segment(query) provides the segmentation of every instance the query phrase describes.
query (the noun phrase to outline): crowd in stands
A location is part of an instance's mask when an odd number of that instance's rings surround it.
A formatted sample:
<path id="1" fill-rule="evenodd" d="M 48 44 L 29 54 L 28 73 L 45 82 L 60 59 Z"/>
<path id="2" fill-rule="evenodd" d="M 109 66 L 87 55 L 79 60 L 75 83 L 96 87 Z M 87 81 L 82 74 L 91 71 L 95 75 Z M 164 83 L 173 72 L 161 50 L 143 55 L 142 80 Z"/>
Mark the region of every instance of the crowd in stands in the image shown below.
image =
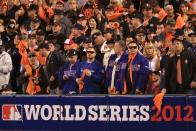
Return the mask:
<path id="1" fill-rule="evenodd" d="M 196 94 L 196 0 L 0 0 L 0 92 L 12 91 L 18 94 L 37 95 L 41 94 L 60 95 L 93 94 L 114 94 L 122 95 L 135 94 L 139 95 L 146 94 L 151 94 L 155 95 L 160 93 L 167 94 Z"/>

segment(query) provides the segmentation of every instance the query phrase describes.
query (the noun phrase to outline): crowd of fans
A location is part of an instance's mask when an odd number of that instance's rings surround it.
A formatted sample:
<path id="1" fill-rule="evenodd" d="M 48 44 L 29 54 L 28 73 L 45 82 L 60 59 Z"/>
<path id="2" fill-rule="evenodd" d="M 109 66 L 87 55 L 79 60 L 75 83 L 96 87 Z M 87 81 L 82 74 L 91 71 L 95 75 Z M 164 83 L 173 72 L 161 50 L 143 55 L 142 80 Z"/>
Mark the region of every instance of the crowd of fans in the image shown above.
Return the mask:
<path id="1" fill-rule="evenodd" d="M 196 0 L 0 0 L 0 85 L 0 92 L 11 91 L 20 94 L 27 94 L 31 95 L 44 94 L 119 94 L 125 95 L 128 94 L 153 94 L 155 95 L 161 92 L 169 94 L 196 94 Z"/>

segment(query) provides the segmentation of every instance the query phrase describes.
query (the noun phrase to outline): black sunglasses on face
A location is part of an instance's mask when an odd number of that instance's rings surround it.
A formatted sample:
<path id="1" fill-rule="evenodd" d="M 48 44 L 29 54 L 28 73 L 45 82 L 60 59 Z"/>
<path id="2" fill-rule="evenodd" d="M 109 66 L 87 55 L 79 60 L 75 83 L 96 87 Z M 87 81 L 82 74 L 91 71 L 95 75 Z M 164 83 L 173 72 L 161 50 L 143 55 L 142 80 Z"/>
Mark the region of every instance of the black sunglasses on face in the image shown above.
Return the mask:
<path id="1" fill-rule="evenodd" d="M 132 49 L 137 49 L 137 46 L 130 46 L 127 48 Z"/>
<path id="2" fill-rule="evenodd" d="M 87 51 L 87 54 L 94 54 L 96 52 L 92 51 Z"/>

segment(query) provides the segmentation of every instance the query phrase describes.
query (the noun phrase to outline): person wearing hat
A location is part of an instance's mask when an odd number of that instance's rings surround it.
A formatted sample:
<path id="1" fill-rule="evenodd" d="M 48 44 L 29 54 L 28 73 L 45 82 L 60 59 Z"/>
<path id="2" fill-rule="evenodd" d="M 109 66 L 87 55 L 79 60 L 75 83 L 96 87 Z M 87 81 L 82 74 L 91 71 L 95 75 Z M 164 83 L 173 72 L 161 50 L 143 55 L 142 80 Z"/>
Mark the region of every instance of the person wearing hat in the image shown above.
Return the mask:
<path id="1" fill-rule="evenodd" d="M 108 64 L 106 68 L 106 78 L 105 83 L 106 87 L 108 90 L 108 94 L 123 94 L 124 90 L 124 80 L 127 63 L 127 55 L 125 51 L 126 46 L 124 42 L 125 41 L 116 41 L 114 45 L 114 51 L 115 53 L 111 55 L 108 61 Z"/>
<path id="2" fill-rule="evenodd" d="M 113 39 L 108 41 L 107 40 L 106 45 L 108 49 L 109 50 L 104 53 L 103 61 L 103 65 L 105 69 L 105 71 L 108 65 L 108 61 L 111 55 L 115 53 L 114 50 L 114 46 L 115 42 Z"/>
<path id="3" fill-rule="evenodd" d="M 172 41 L 173 37 L 174 39 L 175 29 L 175 24 L 176 24 L 175 20 L 168 20 L 165 27 L 165 40 L 167 44 L 168 42 Z"/>
<path id="4" fill-rule="evenodd" d="M 142 25 L 143 21 L 143 16 L 139 13 L 136 12 L 133 17 L 131 23 L 132 21 L 133 31 L 131 31 L 131 36 L 134 37 L 135 37 L 136 33 L 145 27 Z"/>
<path id="5" fill-rule="evenodd" d="M 156 34 L 154 29 L 150 28 L 151 29 L 147 29 L 146 36 L 146 40 L 149 42 L 154 42 L 155 40 Z"/>
<path id="6" fill-rule="evenodd" d="M 45 39 L 45 33 L 42 29 L 38 29 L 36 35 L 36 39 L 38 44 L 42 43 Z"/>
<path id="7" fill-rule="evenodd" d="M 43 43 L 38 46 L 38 48 L 39 52 L 42 57 L 46 57 L 45 70 L 46 73 L 48 77 L 47 77 L 49 80 L 49 86 L 50 86 L 47 90 L 48 93 L 53 94 L 59 94 L 59 87 L 58 87 L 59 85 L 57 77 L 58 75 L 58 71 L 63 64 L 64 64 L 64 60 L 60 54 L 59 52 L 51 52 L 49 49 L 49 48 L 48 44 L 44 43 Z"/>
<path id="8" fill-rule="evenodd" d="M 76 82 L 76 76 L 77 78 L 76 74 L 79 69 L 80 65 L 79 67 L 78 55 L 77 50 L 73 49 L 70 49 L 68 53 L 67 54 L 68 60 L 60 69 L 58 74 L 58 78 L 60 83 L 60 87 L 63 91 L 63 94 L 78 94 L 79 92 L 78 84 Z"/>
<path id="9" fill-rule="evenodd" d="M 40 64 L 35 52 L 29 52 L 28 54 L 28 58 L 29 64 L 24 66 L 24 72 L 23 70 L 20 76 L 20 82 L 24 88 L 25 94 L 33 95 L 40 94 L 46 94 L 46 90 L 49 85 L 49 80 L 48 82 L 47 77 L 45 73 L 42 65 Z"/>
<path id="10" fill-rule="evenodd" d="M 153 28 L 155 31 L 156 27 L 156 26 L 159 21 L 159 19 L 153 16 L 153 10 L 151 5 L 149 4 L 145 4 L 143 11 L 144 19 L 143 26 L 145 26 L 147 28 Z"/>
<path id="11" fill-rule="evenodd" d="M 88 22 L 86 18 L 83 14 L 79 14 L 77 18 L 77 22 L 75 23 L 81 24 L 83 27 L 84 31 L 88 29 L 88 27 L 87 22 Z"/>
<path id="12" fill-rule="evenodd" d="M 0 93 L 2 89 L 7 88 L 8 82 L 9 84 L 10 77 L 10 73 L 12 69 L 13 65 L 12 67 L 12 61 L 11 57 L 8 53 L 4 51 L 4 47 L 3 42 L 0 38 Z"/>
<path id="13" fill-rule="evenodd" d="M 76 81 L 77 82 L 79 86 L 79 90 L 81 94 L 100 94 L 101 92 L 101 87 L 102 81 L 104 77 L 104 70 L 102 64 L 95 59 L 96 53 L 96 51 L 94 47 L 89 47 L 87 50 L 87 60 L 81 62 L 80 66 L 80 70 L 78 71 L 78 75 Z"/>
<path id="14" fill-rule="evenodd" d="M 193 32 L 188 34 L 189 38 L 189 42 L 191 43 L 188 48 L 193 54 L 195 54 L 196 57 L 196 32 Z"/>
<path id="15" fill-rule="evenodd" d="M 5 23 L 6 25 L 6 30 L 5 31 L 1 33 L 1 38 L 4 44 L 6 52 L 8 50 L 9 50 L 14 47 L 14 38 L 17 33 L 16 28 L 16 21 L 13 19 L 11 19 L 7 22 L 9 23 Z"/>
<path id="16" fill-rule="evenodd" d="M 103 32 L 103 36 L 105 37 L 106 41 L 110 40 L 114 37 L 113 36 L 114 31 L 112 29 L 108 28 Z"/>
<path id="17" fill-rule="evenodd" d="M 52 38 L 54 41 L 55 47 L 56 45 L 56 50 L 59 51 L 63 51 L 63 44 L 66 38 L 68 37 L 66 32 L 64 32 L 64 25 L 62 25 L 62 23 L 56 21 L 56 22 L 53 23 L 52 28 L 52 34 L 50 34 Z"/>
<path id="18" fill-rule="evenodd" d="M 92 39 L 94 46 L 96 50 L 97 55 L 96 56 L 96 60 L 98 60 L 101 64 L 103 61 L 103 56 L 105 52 L 105 51 L 109 49 L 104 50 L 106 49 L 104 47 L 106 46 L 106 42 L 107 42 L 103 36 L 101 32 L 97 32 L 92 35 Z"/>
<path id="19" fill-rule="evenodd" d="M 80 61 L 82 61 L 86 60 L 86 52 L 88 48 L 93 46 L 92 41 L 90 37 L 85 37 L 85 39 L 83 43 L 82 43 L 78 49 L 78 57 Z"/>
<path id="20" fill-rule="evenodd" d="M 175 39 L 174 38 L 173 43 L 175 47 L 175 55 L 169 58 L 167 67 L 166 68 L 165 75 L 163 75 L 164 80 L 163 85 L 160 85 L 166 89 L 168 94 L 196 94 L 196 58 L 194 54 L 190 51 L 184 48 L 183 43 L 183 41 L 179 39 Z"/>
<path id="21" fill-rule="evenodd" d="M 65 61 L 68 61 L 68 54 L 70 50 L 71 48 L 72 50 L 73 45 L 77 45 L 73 42 L 74 41 L 70 39 L 66 39 L 64 42 L 64 49 L 62 53 L 62 55 Z"/>
<path id="22" fill-rule="evenodd" d="M 76 23 L 72 29 L 72 32 L 73 38 L 72 38 L 75 44 L 76 43 L 78 45 L 79 45 L 84 41 L 85 37 L 83 33 L 83 29 L 84 29 L 82 25 L 77 23 Z"/>
<path id="23" fill-rule="evenodd" d="M 56 0 L 55 9 L 55 10 L 59 10 L 63 11 L 64 9 L 65 4 L 64 0 Z"/>
<path id="24" fill-rule="evenodd" d="M 139 46 L 139 50 L 142 51 L 143 51 L 143 49 L 146 43 L 146 32 L 144 27 L 142 28 L 141 28 L 138 30 L 137 30 L 135 38 L 136 38 L 137 43 Z"/>

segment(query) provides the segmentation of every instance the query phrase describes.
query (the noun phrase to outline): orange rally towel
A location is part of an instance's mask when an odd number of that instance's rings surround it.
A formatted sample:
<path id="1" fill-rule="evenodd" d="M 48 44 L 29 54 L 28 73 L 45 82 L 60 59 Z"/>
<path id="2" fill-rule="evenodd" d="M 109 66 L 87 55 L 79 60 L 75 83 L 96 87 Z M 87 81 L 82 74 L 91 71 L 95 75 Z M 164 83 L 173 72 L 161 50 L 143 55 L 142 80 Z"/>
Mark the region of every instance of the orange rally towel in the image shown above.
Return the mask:
<path id="1" fill-rule="evenodd" d="M 183 18 L 179 13 L 178 15 L 180 16 L 177 17 L 176 24 L 176 28 L 181 29 L 185 24 L 185 22 Z"/>
<path id="2" fill-rule="evenodd" d="M 26 65 L 25 68 L 27 72 L 29 75 L 29 82 L 27 86 L 26 93 L 33 95 L 36 94 L 36 93 L 41 91 L 41 87 L 39 85 L 35 85 L 35 84 L 32 79 L 34 77 L 38 77 L 38 73 L 39 69 L 36 69 L 36 72 L 34 76 L 32 76 L 32 67 L 31 69 L 30 65 Z"/>
<path id="3" fill-rule="evenodd" d="M 79 83 L 79 89 L 80 93 L 81 93 L 84 87 L 84 83 L 82 82 L 83 83 Z M 81 78 L 78 79 L 83 80 L 85 76 L 85 69 L 82 74 Z"/>
<path id="4" fill-rule="evenodd" d="M 153 100 L 155 107 L 160 111 L 161 110 L 162 102 L 163 98 L 165 94 L 164 93 L 160 93 L 156 95 Z"/>

